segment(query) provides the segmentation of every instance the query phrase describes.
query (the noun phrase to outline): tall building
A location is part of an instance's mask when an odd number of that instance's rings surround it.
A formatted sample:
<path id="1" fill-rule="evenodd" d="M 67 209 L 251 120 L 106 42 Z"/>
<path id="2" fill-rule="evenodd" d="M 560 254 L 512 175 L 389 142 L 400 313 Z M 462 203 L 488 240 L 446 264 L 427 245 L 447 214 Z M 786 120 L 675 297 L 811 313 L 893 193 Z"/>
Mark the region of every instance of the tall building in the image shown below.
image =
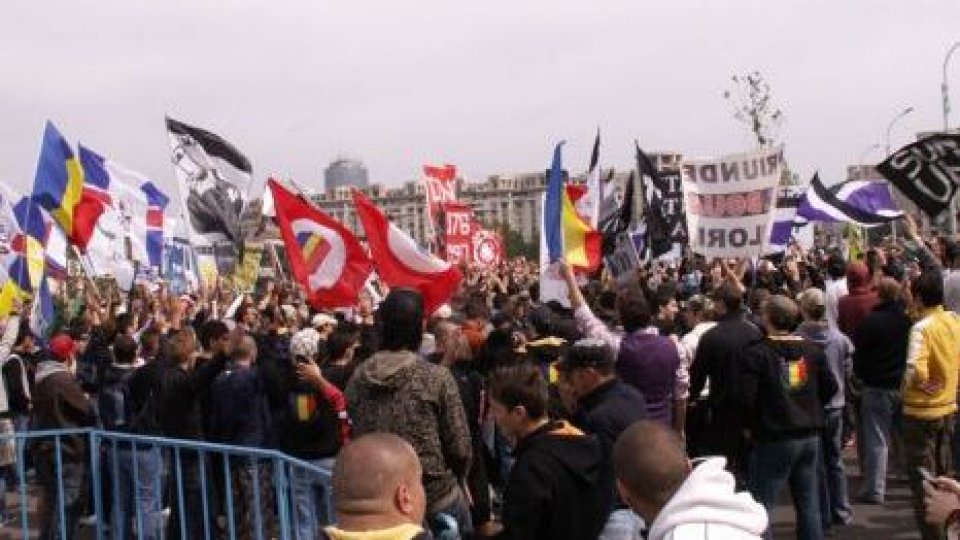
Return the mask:
<path id="1" fill-rule="evenodd" d="M 325 189 L 328 191 L 341 187 L 352 187 L 363 188 L 368 187 L 369 181 L 369 176 L 367 168 L 361 161 L 347 158 L 336 158 L 324 171 Z"/>

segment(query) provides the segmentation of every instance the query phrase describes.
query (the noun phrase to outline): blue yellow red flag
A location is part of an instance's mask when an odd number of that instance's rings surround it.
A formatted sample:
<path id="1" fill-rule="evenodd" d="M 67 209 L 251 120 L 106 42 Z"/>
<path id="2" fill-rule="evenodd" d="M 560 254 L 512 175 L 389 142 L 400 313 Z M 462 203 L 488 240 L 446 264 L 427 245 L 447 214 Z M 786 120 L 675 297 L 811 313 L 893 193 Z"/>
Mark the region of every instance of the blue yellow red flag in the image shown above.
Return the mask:
<path id="1" fill-rule="evenodd" d="M 84 187 L 84 176 L 83 169 L 70 146 L 52 122 L 48 121 L 45 128 L 36 171 L 33 193 L 33 199 L 52 216 L 62 229 L 68 238 L 75 240 L 75 211 L 82 198 Z"/>

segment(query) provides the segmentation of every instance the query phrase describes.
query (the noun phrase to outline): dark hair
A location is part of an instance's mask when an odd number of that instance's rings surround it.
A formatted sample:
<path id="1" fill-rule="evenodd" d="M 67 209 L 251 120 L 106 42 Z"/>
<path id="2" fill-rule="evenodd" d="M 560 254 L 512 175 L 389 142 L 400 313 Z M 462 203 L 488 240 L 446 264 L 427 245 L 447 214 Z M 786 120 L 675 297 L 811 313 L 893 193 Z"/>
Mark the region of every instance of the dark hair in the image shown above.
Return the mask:
<path id="1" fill-rule="evenodd" d="M 657 288 L 654 296 L 654 300 L 656 303 L 656 307 L 659 309 L 668 305 L 671 300 L 675 299 L 677 290 L 676 286 L 672 283 L 663 283 Z"/>
<path id="2" fill-rule="evenodd" d="M 841 254 L 837 252 L 833 252 L 828 258 L 827 263 L 827 271 L 830 277 L 834 279 L 840 279 L 846 276 L 846 262 Z"/>
<path id="3" fill-rule="evenodd" d="M 876 248 L 872 248 L 867 251 L 866 256 L 866 262 L 867 266 L 872 274 L 881 268 L 881 254 Z"/>
<path id="4" fill-rule="evenodd" d="M 117 334 L 124 334 L 129 332 L 133 328 L 134 318 L 130 312 L 126 312 L 115 316 L 115 330 Z"/>
<path id="5" fill-rule="evenodd" d="M 140 347 L 144 357 L 151 359 L 157 355 L 160 351 L 160 333 L 156 328 L 151 326 L 145 330 L 140 335 Z"/>
<path id="6" fill-rule="evenodd" d="M 342 328 L 338 327 L 327 339 L 327 358 L 331 360 L 336 360 L 342 358 L 347 351 L 357 342 L 357 333 L 349 329 Z"/>
<path id="7" fill-rule="evenodd" d="M 480 298 L 471 298 L 464 307 L 465 314 L 468 319 L 481 319 L 487 317 L 487 309 L 485 303 Z"/>
<path id="8" fill-rule="evenodd" d="M 569 365 L 571 370 L 591 368 L 603 375 L 610 375 L 614 373 L 615 363 L 615 359 L 611 347 L 604 343 L 592 343 L 593 340 L 582 340 L 573 344 L 566 353 L 566 358 L 564 362 Z"/>
<path id="9" fill-rule="evenodd" d="M 423 323 L 424 305 L 422 296 L 418 291 L 408 288 L 399 288 L 391 290 L 377 310 L 382 335 L 381 344 L 381 349 L 391 351 L 405 350 L 414 352 L 418 352 L 423 336 Z"/>
<path id="10" fill-rule="evenodd" d="M 18 331 L 17 335 L 15 339 L 14 346 L 21 346 L 25 342 L 27 338 L 33 338 L 34 335 L 30 327 L 29 319 L 21 319 L 19 324 Z"/>
<path id="11" fill-rule="evenodd" d="M 518 406 L 523 406 L 529 419 L 541 419 L 547 415 L 547 407 L 549 398 L 548 385 L 540 369 L 530 362 L 525 361 L 520 363 L 496 368 L 490 376 L 490 392 L 491 398 L 508 409 L 512 409 Z"/>
<path id="12" fill-rule="evenodd" d="M 785 331 L 792 331 L 795 327 L 797 323 L 799 311 L 796 303 L 791 299 L 782 295 L 771 295 L 762 306 L 767 319 L 776 330 Z"/>
<path id="13" fill-rule="evenodd" d="M 924 307 L 934 307 L 944 303 L 944 290 L 943 281 L 939 273 L 929 272 L 924 272 L 914 280 L 911 288 L 913 295 L 919 299 Z"/>
<path id="14" fill-rule="evenodd" d="M 198 336 L 201 347 L 205 350 L 209 350 L 214 342 L 229 334 L 229 329 L 225 323 L 219 320 L 208 320 L 203 323 L 199 329 Z"/>
<path id="15" fill-rule="evenodd" d="M 622 293 L 618 298 L 618 309 L 622 325 L 626 332 L 632 332 L 649 326 L 652 315 L 651 309 L 647 300 L 641 291 L 634 289 L 630 289 Z"/>
<path id="16" fill-rule="evenodd" d="M 531 311 L 527 316 L 527 320 L 538 336 L 548 336 L 552 334 L 553 328 L 553 322 L 554 316 L 552 311 L 547 306 L 538 306 Z"/>
<path id="17" fill-rule="evenodd" d="M 121 332 L 115 339 L 113 345 L 113 353 L 116 364 L 131 365 L 136 359 L 138 348 L 136 340 L 127 334 Z"/>

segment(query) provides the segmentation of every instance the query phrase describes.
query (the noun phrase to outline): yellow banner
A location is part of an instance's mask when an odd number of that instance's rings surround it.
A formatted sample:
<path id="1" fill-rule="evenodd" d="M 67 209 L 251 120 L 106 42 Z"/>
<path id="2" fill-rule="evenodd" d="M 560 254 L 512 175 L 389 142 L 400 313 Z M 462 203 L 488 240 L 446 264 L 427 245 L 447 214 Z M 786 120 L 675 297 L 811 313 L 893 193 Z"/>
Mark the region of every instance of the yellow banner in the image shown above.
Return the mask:
<path id="1" fill-rule="evenodd" d="M 253 292 L 258 278 L 264 250 L 263 246 L 255 245 L 246 245 L 244 249 L 243 263 L 237 266 L 233 277 L 236 286 L 243 292 Z"/>

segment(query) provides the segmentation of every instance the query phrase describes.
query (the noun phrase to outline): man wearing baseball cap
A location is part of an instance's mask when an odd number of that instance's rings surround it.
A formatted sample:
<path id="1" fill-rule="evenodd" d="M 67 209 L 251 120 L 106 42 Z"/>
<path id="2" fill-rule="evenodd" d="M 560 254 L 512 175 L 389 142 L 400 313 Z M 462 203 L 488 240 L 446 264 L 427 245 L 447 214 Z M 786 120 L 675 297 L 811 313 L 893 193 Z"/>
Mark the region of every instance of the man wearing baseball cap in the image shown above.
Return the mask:
<path id="1" fill-rule="evenodd" d="M 59 334 L 50 339 L 47 356 L 37 368 L 33 398 L 33 429 L 38 430 L 71 429 L 94 425 L 95 419 L 91 404 L 71 369 L 76 360 L 77 346 L 68 334 Z M 69 538 L 73 536 L 84 505 L 85 445 L 83 436 L 62 436 L 60 449 L 61 467 L 57 470 L 56 449 L 54 439 L 42 439 L 37 447 L 36 458 L 37 478 L 42 487 L 41 538 L 53 538 L 53 531 L 60 530 L 58 507 L 63 504 L 64 528 Z M 62 493 L 57 485 L 62 481 Z M 64 500 L 58 500 L 61 493 Z"/>
<path id="2" fill-rule="evenodd" d="M 586 338 L 576 342 L 555 365 L 560 374 L 560 389 L 566 405 L 574 411 L 572 422 L 580 429 L 596 436 L 600 444 L 603 458 L 598 481 L 603 485 L 602 497 L 606 511 L 609 515 L 604 537 L 614 537 L 625 530 L 631 533 L 638 532 L 639 525 L 629 509 L 619 501 L 616 489 L 612 458 L 613 445 L 621 433 L 633 423 L 646 418 L 646 403 L 642 392 L 616 378 L 615 361 L 612 348 L 601 339 Z"/>

